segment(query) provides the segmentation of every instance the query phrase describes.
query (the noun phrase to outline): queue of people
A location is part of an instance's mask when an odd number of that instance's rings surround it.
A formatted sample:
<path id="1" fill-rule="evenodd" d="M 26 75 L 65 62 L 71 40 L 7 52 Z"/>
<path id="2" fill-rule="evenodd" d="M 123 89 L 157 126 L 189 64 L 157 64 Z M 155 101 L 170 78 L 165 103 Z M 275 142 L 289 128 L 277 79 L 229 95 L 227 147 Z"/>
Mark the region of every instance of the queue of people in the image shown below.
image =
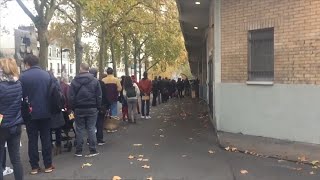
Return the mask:
<path id="1" fill-rule="evenodd" d="M 31 168 L 30 174 L 35 175 L 41 172 L 52 173 L 55 169 L 52 156 L 62 153 L 62 134 L 74 127 L 75 131 L 75 156 L 80 157 L 84 155 L 83 150 L 83 146 L 85 143 L 84 137 L 87 132 L 88 136 L 87 143 L 89 147 L 89 151 L 86 157 L 93 157 L 99 154 L 97 147 L 105 144 L 103 133 L 105 126 L 106 117 L 118 119 L 118 102 L 120 101 L 122 105 L 123 121 L 136 124 L 139 119 L 138 114 L 141 114 L 141 119 L 151 119 L 150 112 L 150 105 L 155 106 L 158 104 L 166 102 L 171 98 L 176 97 L 183 98 L 182 91 L 187 95 L 190 89 L 190 84 L 187 79 L 183 81 L 179 78 L 177 82 L 167 78 L 155 77 L 152 82 L 148 77 L 148 73 L 145 72 L 142 79 L 138 82 L 134 76 L 123 76 L 120 80 L 114 76 L 112 67 L 106 70 L 106 75 L 101 75 L 98 80 L 98 71 L 84 63 L 80 64 L 80 72 L 72 81 L 69 86 L 67 78 L 61 77 L 59 80 L 53 76 L 53 73 L 41 69 L 39 65 L 39 57 L 32 55 L 27 55 L 23 60 L 26 70 L 19 76 L 18 67 L 15 60 L 10 58 L 0 59 L 0 160 L 3 170 L 3 174 L 0 173 L 0 180 L 2 180 L 4 175 L 9 174 L 13 172 L 16 180 L 23 180 L 23 170 L 20 155 L 20 141 L 22 130 L 22 125 L 25 125 L 28 138 L 28 151 L 29 161 Z M 45 168 L 41 170 L 38 143 L 40 136 L 42 157 Z M 13 169 L 6 167 L 6 150 L 8 152 Z"/>

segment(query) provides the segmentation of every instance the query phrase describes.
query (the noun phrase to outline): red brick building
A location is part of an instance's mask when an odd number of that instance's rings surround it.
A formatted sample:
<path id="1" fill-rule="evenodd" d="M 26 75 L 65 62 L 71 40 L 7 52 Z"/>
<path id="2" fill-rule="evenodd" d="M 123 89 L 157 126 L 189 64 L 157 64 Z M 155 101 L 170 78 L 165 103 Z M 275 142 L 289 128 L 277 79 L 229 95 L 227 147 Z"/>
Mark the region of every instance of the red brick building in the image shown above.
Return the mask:
<path id="1" fill-rule="evenodd" d="M 180 16 L 180 21 L 189 57 L 190 64 L 193 74 L 201 79 L 201 96 L 207 101 L 210 108 L 213 121 L 218 131 L 244 134 L 320 144 L 320 54 L 320 1 L 316 0 L 177 0 Z"/>

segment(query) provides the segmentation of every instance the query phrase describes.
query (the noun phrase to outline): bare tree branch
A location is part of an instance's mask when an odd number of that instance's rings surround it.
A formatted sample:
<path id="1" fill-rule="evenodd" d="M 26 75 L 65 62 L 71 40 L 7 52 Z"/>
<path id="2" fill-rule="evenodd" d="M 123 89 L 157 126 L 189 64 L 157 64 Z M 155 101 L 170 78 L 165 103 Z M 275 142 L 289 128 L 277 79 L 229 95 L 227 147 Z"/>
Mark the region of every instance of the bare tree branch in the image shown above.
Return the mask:
<path id="1" fill-rule="evenodd" d="M 57 10 L 64 14 L 73 24 L 76 24 L 76 21 L 64 10 L 59 7 L 58 6 Z"/>
<path id="2" fill-rule="evenodd" d="M 30 18 L 35 24 L 37 19 L 36 18 L 25 5 L 21 0 L 16 0 L 19 5 L 22 9 Z"/>

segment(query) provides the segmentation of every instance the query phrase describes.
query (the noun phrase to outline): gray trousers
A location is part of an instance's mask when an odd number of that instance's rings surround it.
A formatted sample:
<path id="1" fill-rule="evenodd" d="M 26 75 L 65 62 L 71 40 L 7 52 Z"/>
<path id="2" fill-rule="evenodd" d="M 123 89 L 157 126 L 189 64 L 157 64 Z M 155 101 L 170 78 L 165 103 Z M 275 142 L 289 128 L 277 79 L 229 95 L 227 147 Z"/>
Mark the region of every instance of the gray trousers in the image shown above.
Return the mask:
<path id="1" fill-rule="evenodd" d="M 128 108 L 128 119 L 132 121 L 132 122 L 136 122 L 137 116 L 137 105 L 138 99 L 132 99 L 128 98 L 127 100 Z"/>
<path id="2" fill-rule="evenodd" d="M 77 141 L 76 150 L 78 151 L 82 151 L 84 140 L 83 140 L 85 132 L 87 131 L 89 142 L 89 150 L 92 151 L 96 150 L 97 141 L 96 134 L 96 124 L 98 112 L 91 113 L 85 114 L 87 115 L 81 114 L 77 114 L 77 110 L 75 114 L 76 118 L 75 122 L 76 138 L 76 143 Z"/>

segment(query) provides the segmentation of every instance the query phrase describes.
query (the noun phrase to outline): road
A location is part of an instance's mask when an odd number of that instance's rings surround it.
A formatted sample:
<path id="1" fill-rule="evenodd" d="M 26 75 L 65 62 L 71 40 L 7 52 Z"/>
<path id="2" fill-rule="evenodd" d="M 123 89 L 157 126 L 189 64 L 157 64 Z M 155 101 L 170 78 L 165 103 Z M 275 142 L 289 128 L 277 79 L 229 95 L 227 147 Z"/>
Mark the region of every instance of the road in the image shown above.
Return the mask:
<path id="1" fill-rule="evenodd" d="M 94 158 L 74 157 L 72 152 L 65 152 L 62 154 L 54 157 L 54 163 L 56 167 L 56 171 L 51 174 L 46 174 L 42 173 L 35 176 L 27 175 L 30 169 L 27 156 L 26 136 L 24 135 L 22 142 L 22 156 L 26 177 L 28 180 L 49 179 L 112 179 L 112 177 L 117 176 L 127 180 L 144 180 L 150 177 L 154 180 L 303 180 L 320 180 L 320 171 L 309 166 L 273 159 L 263 158 L 235 152 L 229 152 L 218 147 L 217 138 L 207 115 L 205 106 L 197 100 L 189 99 L 176 99 L 152 108 L 152 119 L 146 120 L 139 120 L 137 125 L 123 124 L 117 132 L 105 135 L 108 144 L 98 148 L 100 155 Z M 87 163 L 92 164 L 91 167 L 86 166 L 82 168 L 82 165 Z M 248 174 L 242 174 L 241 170 L 246 170 Z M 146 161 L 137 161 L 140 157 Z M 132 159 L 127 158 L 131 155 L 135 157 Z M 13 176 L 8 176 L 7 179 L 13 179 Z M 149 166 L 149 168 L 141 168 L 145 165 Z M 133 146 L 137 144 L 141 146 Z M 310 172 L 314 172 L 313 176 Z"/>

